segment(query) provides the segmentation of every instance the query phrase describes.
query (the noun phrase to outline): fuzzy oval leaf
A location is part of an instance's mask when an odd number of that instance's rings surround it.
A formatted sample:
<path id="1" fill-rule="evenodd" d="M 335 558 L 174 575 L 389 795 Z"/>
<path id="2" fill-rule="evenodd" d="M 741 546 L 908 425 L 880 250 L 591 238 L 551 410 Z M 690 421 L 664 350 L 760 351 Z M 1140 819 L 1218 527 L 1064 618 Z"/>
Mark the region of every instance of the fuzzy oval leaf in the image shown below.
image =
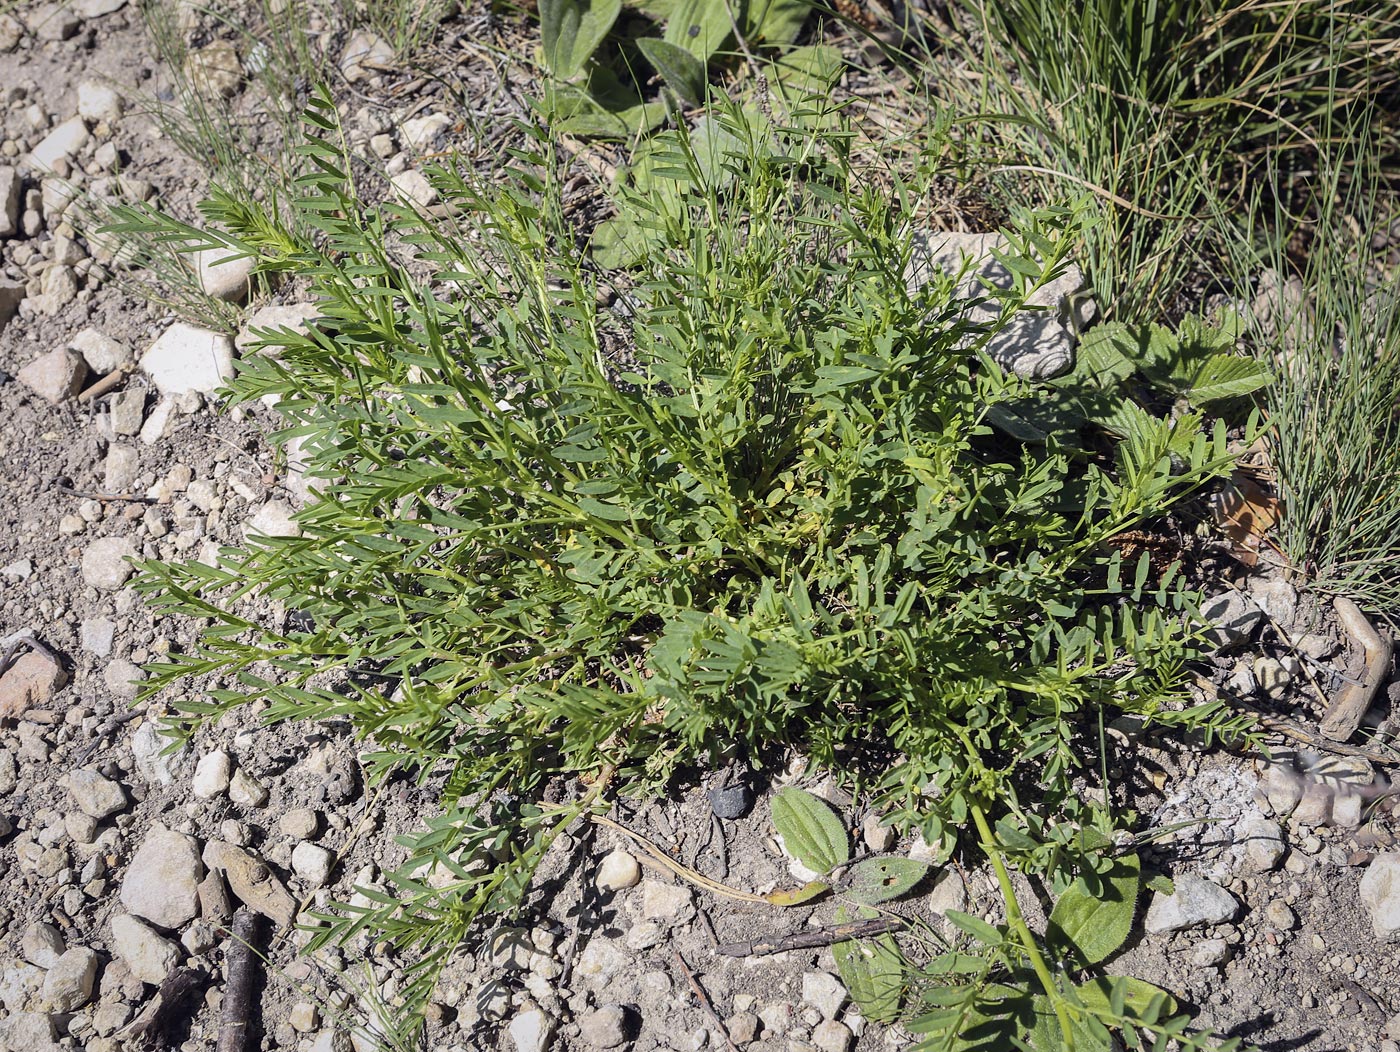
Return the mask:
<path id="1" fill-rule="evenodd" d="M 929 868 L 928 864 L 907 858 L 892 857 L 867 859 L 853 866 L 849 873 L 849 886 L 845 891 L 851 899 L 864 904 L 871 905 L 895 899 L 907 893 L 925 877 Z"/>
<path id="2" fill-rule="evenodd" d="M 1094 978 L 1075 987 L 1075 993 L 1090 1011 L 1103 1015 L 1123 1016 L 1128 1015 L 1137 1020 L 1154 1023 L 1163 1013 L 1172 1014 L 1177 1011 L 1177 1003 L 1170 993 L 1151 983 L 1132 977 L 1113 976 Z"/>
<path id="3" fill-rule="evenodd" d="M 900 956 L 892 936 L 885 935 L 875 939 L 849 940 L 833 944 L 832 950 L 842 981 L 865 1018 L 882 1023 L 891 1022 L 898 1018 L 904 979 Z"/>
<path id="4" fill-rule="evenodd" d="M 774 795 L 771 807 L 772 821 L 782 837 L 789 853 L 808 868 L 820 873 L 826 873 L 849 859 L 849 844 L 845 828 L 830 806 L 811 794 L 797 788 L 787 788 Z"/>
<path id="5" fill-rule="evenodd" d="M 551 74 L 562 79 L 570 79 L 582 71 L 585 64 L 603 42 L 621 12 L 622 0 L 539 0 L 538 9 L 541 22 L 541 34 L 545 61 Z"/>
<path id="6" fill-rule="evenodd" d="M 707 77 L 704 63 L 692 53 L 679 45 L 657 38 L 641 38 L 636 42 L 643 55 L 681 99 L 692 105 L 701 105 L 705 100 Z"/>
<path id="7" fill-rule="evenodd" d="M 797 889 L 778 889 L 767 894 L 763 897 L 772 904 L 782 907 L 789 907 L 805 903 L 829 891 L 830 885 L 821 881 L 811 881 Z"/>
<path id="8" fill-rule="evenodd" d="M 1003 935 L 997 928 L 983 920 L 960 911 L 948 910 L 944 914 L 945 918 L 953 925 L 989 947 L 1001 945 L 1004 941 Z"/>
<path id="9" fill-rule="evenodd" d="M 1140 862 L 1135 854 L 1117 860 L 1112 870 L 1103 882 L 1105 894 L 1100 899 L 1089 892 L 1082 879 L 1076 881 L 1060 897 L 1050 914 L 1049 938 L 1071 951 L 1085 964 L 1099 963 L 1123 945 L 1131 930 L 1140 883 Z"/>

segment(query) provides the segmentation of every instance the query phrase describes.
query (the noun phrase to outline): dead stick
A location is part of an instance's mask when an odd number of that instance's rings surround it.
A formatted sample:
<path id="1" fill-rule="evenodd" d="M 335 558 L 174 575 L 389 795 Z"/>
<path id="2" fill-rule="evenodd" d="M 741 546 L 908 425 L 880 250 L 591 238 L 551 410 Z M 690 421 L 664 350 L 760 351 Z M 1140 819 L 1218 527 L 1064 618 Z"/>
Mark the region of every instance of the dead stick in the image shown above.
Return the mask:
<path id="1" fill-rule="evenodd" d="M 693 973 L 678 950 L 673 952 L 675 959 L 696 996 L 702 1008 L 718 1031 L 724 1038 L 731 1052 L 740 1052 L 731 1038 L 723 1021 L 714 1008 L 707 994 L 699 984 Z"/>
<path id="2" fill-rule="evenodd" d="M 132 371 L 132 367 L 128 365 L 123 365 L 91 385 L 80 393 L 77 397 L 78 402 L 85 402 L 101 396 L 119 385 Z"/>
<path id="3" fill-rule="evenodd" d="M 1366 674 L 1361 685 L 1347 684 L 1332 701 L 1320 725 L 1320 731 L 1324 736 L 1337 742 L 1343 742 L 1355 732 L 1389 671 L 1393 653 L 1391 644 L 1381 638 L 1353 601 L 1338 596 L 1334 601 L 1334 608 L 1350 637 L 1364 648 L 1367 663 Z"/>
<path id="4" fill-rule="evenodd" d="M 245 906 L 239 906 L 232 923 L 229 942 L 225 955 L 226 986 L 216 1052 L 245 1052 L 249 1031 L 252 1025 L 259 958 L 256 948 L 260 926 L 260 916 Z"/>
<path id="5" fill-rule="evenodd" d="M 799 949 L 818 948 L 857 938 L 871 937 L 902 929 L 906 925 L 902 918 L 891 916 L 836 925 L 803 933 L 723 944 L 716 948 L 716 952 L 735 957 L 765 955 Z"/>

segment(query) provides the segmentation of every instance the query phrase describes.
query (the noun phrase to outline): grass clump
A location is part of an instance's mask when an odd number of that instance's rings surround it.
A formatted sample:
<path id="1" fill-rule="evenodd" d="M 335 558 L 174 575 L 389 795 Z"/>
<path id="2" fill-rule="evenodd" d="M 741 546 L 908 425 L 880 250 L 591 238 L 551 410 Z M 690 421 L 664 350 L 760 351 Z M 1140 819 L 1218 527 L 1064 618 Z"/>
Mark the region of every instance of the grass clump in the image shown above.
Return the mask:
<path id="1" fill-rule="evenodd" d="M 148 564 L 140 586 L 164 610 L 210 619 L 195 646 L 159 666 L 148 694 L 195 674 L 221 679 L 206 701 L 176 702 L 187 725 L 261 698 L 271 720 L 349 717 L 379 778 L 404 769 L 441 786 L 442 806 L 393 878 L 400 893 L 334 922 L 342 936 L 372 924 L 426 950 L 423 980 L 486 912 L 514 908 L 555 833 L 617 794 L 658 793 L 684 768 L 796 746 L 824 765 L 868 773 L 880 804 L 946 845 L 973 814 L 999 823 L 1017 857 L 1071 859 L 1090 868 L 1111 843 L 1074 832 L 1113 819 L 1071 790 L 1083 753 L 1076 733 L 1112 709 L 1210 727 L 1212 710 L 1174 711 L 1176 675 L 1192 648 L 1191 598 L 1170 581 L 1149 584 L 1147 559 L 1126 568 L 1108 541 L 1227 466 L 1224 433 L 1198 434 L 1198 417 L 1145 421 L 1105 459 L 1055 446 L 1008 446 L 985 423 L 990 408 L 1025 392 L 962 342 L 971 334 L 948 301 L 948 279 L 911 298 L 904 290 L 903 200 L 873 190 L 844 160 L 843 138 L 754 131 L 737 109 L 721 116 L 732 144 L 720 165 L 702 165 L 683 132 L 666 137 L 682 196 L 646 219 L 664 238 L 613 309 L 604 309 L 578 233 L 561 214 L 557 172 L 542 135 L 499 190 L 447 169 L 433 178 L 464 218 L 449 228 L 396 208 L 368 208 L 353 195 L 332 110 L 317 106 L 293 223 L 214 211 L 265 272 L 308 280 L 325 317 L 309 334 L 275 333 L 231 385 L 236 402 L 274 395 L 324 491 L 299 517 L 302 538 L 256 539 L 208 564 Z M 1058 270 L 1074 230 L 1072 214 L 1027 216 L 1009 259 L 1023 279 L 1011 309 Z M 311 618 L 309 631 L 244 616 L 246 598 L 265 597 Z M 411 245 L 439 278 L 418 283 L 390 244 Z M 558 785 L 572 786 L 563 805 L 545 802 Z"/>

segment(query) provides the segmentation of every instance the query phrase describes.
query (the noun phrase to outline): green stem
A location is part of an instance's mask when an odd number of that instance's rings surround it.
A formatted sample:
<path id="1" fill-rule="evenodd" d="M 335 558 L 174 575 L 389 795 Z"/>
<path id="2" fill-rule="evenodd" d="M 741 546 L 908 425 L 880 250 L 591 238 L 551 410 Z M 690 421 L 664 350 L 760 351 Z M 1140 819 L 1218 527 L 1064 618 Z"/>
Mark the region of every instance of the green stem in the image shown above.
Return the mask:
<path id="1" fill-rule="evenodd" d="M 992 863 L 1004 901 L 1008 927 L 1020 942 L 1047 997 L 1054 1009 L 1066 1050 L 1074 1051 L 1074 1039 L 1071 1023 L 1050 970 L 1034 938 L 1021 913 L 1018 900 L 1001 852 L 997 847 L 990 827 L 980 806 L 972 804 L 970 811 L 982 843 L 982 848 Z"/>

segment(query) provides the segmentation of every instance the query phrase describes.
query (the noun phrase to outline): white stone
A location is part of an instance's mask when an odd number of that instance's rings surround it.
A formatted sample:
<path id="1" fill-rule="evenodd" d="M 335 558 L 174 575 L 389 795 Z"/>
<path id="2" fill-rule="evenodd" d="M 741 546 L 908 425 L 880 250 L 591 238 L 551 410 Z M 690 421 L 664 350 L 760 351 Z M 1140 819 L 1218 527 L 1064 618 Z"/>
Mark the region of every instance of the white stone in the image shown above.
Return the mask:
<path id="1" fill-rule="evenodd" d="M 21 179 L 16 169 L 11 166 L 0 166 L 0 238 L 12 237 L 19 229 L 21 191 Z"/>
<path id="2" fill-rule="evenodd" d="M 79 83 L 77 90 L 77 108 L 79 116 L 90 122 L 114 122 L 122 117 L 123 105 L 121 96 L 111 85 L 95 80 L 84 80 Z"/>
<path id="3" fill-rule="evenodd" d="M 661 921 L 671 924 L 680 924 L 690 919 L 694 914 L 694 907 L 690 890 L 684 886 L 648 879 L 642 882 L 642 915 L 644 919 Z"/>
<path id="4" fill-rule="evenodd" d="M 1242 871 L 1251 874 L 1260 874 L 1270 872 L 1278 866 L 1286 851 L 1282 831 L 1278 823 L 1258 816 L 1245 822 L 1239 832 L 1238 838 L 1243 841 L 1245 863 Z"/>
<path id="5" fill-rule="evenodd" d="M 106 537 L 91 541 L 82 556 L 81 570 L 84 582 L 103 591 L 113 591 L 120 588 L 135 570 L 129 560 L 136 557 L 137 553 L 131 541 L 124 537 Z"/>
<path id="6" fill-rule="evenodd" d="M 598 1049 L 611 1049 L 624 1045 L 628 1040 L 628 1013 L 622 1006 L 615 1004 L 603 1005 L 580 1020 L 580 1037 L 588 1047 Z"/>
<path id="7" fill-rule="evenodd" d="M 1262 622 L 1265 617 L 1264 612 L 1252 598 L 1233 589 L 1227 590 L 1205 601 L 1201 607 L 1201 614 L 1206 621 L 1215 627 L 1205 637 L 1223 651 L 1243 643 Z"/>
<path id="8" fill-rule="evenodd" d="M 67 949 L 65 941 L 55 926 L 47 923 L 35 923 L 26 928 L 21 939 L 20 949 L 24 959 L 39 967 L 47 970 L 53 967 Z"/>
<path id="9" fill-rule="evenodd" d="M 635 886 L 641 880 L 640 867 L 635 857 L 625 850 L 618 848 L 610 852 L 600 863 L 595 884 L 604 891 L 618 891 Z"/>
<path id="10" fill-rule="evenodd" d="M 313 886 L 318 887 L 327 883 L 334 860 L 333 853 L 318 845 L 303 841 L 293 849 L 291 859 L 293 871 Z"/>
<path id="11" fill-rule="evenodd" d="M 126 6 L 127 0 L 70 0 L 69 7 L 79 18 L 90 19 L 114 13 Z"/>
<path id="12" fill-rule="evenodd" d="M 259 333 L 286 330 L 299 334 L 307 334 L 311 321 L 322 316 L 323 306 L 316 302 L 300 302 L 291 304 L 265 306 L 257 310 L 247 319 L 234 340 L 235 346 L 240 352 L 250 350 L 264 338 Z M 261 353 L 276 353 L 275 349 Z"/>
<path id="13" fill-rule="evenodd" d="M 453 117 L 443 113 L 432 113 L 404 121 L 401 127 L 402 140 L 416 152 L 421 153 L 431 150 L 440 134 L 454 124 Z"/>
<path id="14" fill-rule="evenodd" d="M 1390 851 L 1377 855 L 1371 862 L 1360 882 L 1360 898 L 1371 919 L 1373 932 L 1378 940 L 1388 943 L 1400 941 L 1400 851 Z"/>
<path id="15" fill-rule="evenodd" d="M 49 1010 L 61 1013 L 73 1012 L 87 1004 L 91 998 L 99 962 L 98 954 L 88 947 L 78 946 L 67 950 L 48 972 L 42 991 L 43 1000 Z"/>
<path id="16" fill-rule="evenodd" d="M 802 977 L 802 998 L 803 1002 L 817 1008 L 827 1020 L 835 1019 L 838 1014 L 849 998 L 848 991 L 841 981 L 829 973 L 817 971 L 804 973 Z"/>
<path id="17" fill-rule="evenodd" d="M 50 171 L 60 159 L 71 160 L 83 147 L 89 141 L 90 135 L 84 120 L 79 116 L 75 116 L 60 124 L 51 131 L 36 145 L 28 156 L 29 165 L 39 171 Z"/>
<path id="18" fill-rule="evenodd" d="M 245 529 L 245 537 L 258 535 L 272 537 L 294 538 L 301 536 L 301 529 L 294 520 L 294 511 L 288 502 L 281 500 L 271 500 L 259 507 L 249 520 Z"/>
<path id="19" fill-rule="evenodd" d="M 175 402 L 173 398 L 162 398 L 152 409 L 141 426 L 139 436 L 141 443 L 147 446 L 155 445 L 164 438 L 175 415 Z"/>
<path id="20" fill-rule="evenodd" d="M 150 347 L 141 358 L 141 367 L 160 391 L 168 395 L 179 395 L 191 392 L 211 393 L 217 390 L 233 376 L 234 347 L 227 336 L 181 322 L 175 322 Z"/>
<path id="21" fill-rule="evenodd" d="M 428 208 L 437 202 L 439 195 L 425 175 L 417 169 L 409 168 L 392 176 L 390 182 L 397 195 L 406 203 Z"/>
<path id="22" fill-rule="evenodd" d="M 49 403 L 56 405 L 66 402 L 79 392 L 88 368 L 81 358 L 62 349 L 45 353 L 27 364 L 18 371 L 16 378 Z"/>
<path id="23" fill-rule="evenodd" d="M 155 930 L 133 917 L 119 913 L 111 919 L 113 954 L 126 963 L 133 976 L 145 983 L 160 984 L 179 961 L 180 955 L 176 944 L 158 934 Z"/>
<path id="24" fill-rule="evenodd" d="M 197 278 L 203 291 L 213 298 L 223 301 L 237 303 L 242 302 L 249 293 L 252 274 L 257 261 L 255 256 L 237 256 L 233 250 L 226 248 L 213 248 L 199 251 L 195 256 Z"/>
<path id="25" fill-rule="evenodd" d="M 395 56 L 393 48 L 384 40 L 372 32 L 361 29 L 353 33 L 342 52 L 340 62 L 341 71 L 347 81 L 353 84 L 375 75 L 377 71 L 367 67 L 379 65 L 388 66 L 394 62 Z"/>
<path id="26" fill-rule="evenodd" d="M 132 488 L 139 473 L 139 451 L 133 446 L 122 444 L 113 444 L 109 447 L 104 463 L 104 489 L 110 493 L 123 493 Z"/>
<path id="27" fill-rule="evenodd" d="M 114 640 L 116 625 L 110 619 L 98 617 L 86 620 L 81 624 L 80 635 L 82 649 L 98 658 L 105 658 L 110 655 Z"/>
<path id="28" fill-rule="evenodd" d="M 517 1052 L 546 1052 L 553 1038 L 556 1024 L 554 1019 L 541 1009 L 536 1007 L 527 1009 L 517 1014 L 508 1026 L 509 1036 Z"/>
<path id="29" fill-rule="evenodd" d="M 123 905 L 130 913 L 166 929 L 177 928 L 198 916 L 198 884 L 203 875 L 199 849 L 195 839 L 157 824 L 152 826 L 131 861 L 121 886 L 120 898 Z"/>
<path id="30" fill-rule="evenodd" d="M 1193 874 L 1185 874 L 1174 879 L 1174 892 L 1170 896 L 1159 892 L 1154 895 L 1145 919 L 1145 929 L 1152 934 L 1180 931 L 1190 928 L 1227 923 L 1235 917 L 1240 905 L 1229 892 L 1209 880 Z"/>
<path id="31" fill-rule="evenodd" d="M 260 808 L 268 802 L 269 792 L 258 780 L 240 768 L 233 774 L 229 784 L 229 797 L 233 802 L 246 806 Z"/>
<path id="32" fill-rule="evenodd" d="M 192 782 L 192 791 L 197 798 L 206 800 L 215 798 L 228 790 L 232 773 L 232 761 L 230 756 L 225 750 L 215 750 L 201 757 L 196 766 Z"/>
<path id="33" fill-rule="evenodd" d="M 854 1041 L 854 1033 L 842 1023 L 828 1018 L 813 1029 L 812 1042 L 820 1052 L 848 1052 Z"/>

